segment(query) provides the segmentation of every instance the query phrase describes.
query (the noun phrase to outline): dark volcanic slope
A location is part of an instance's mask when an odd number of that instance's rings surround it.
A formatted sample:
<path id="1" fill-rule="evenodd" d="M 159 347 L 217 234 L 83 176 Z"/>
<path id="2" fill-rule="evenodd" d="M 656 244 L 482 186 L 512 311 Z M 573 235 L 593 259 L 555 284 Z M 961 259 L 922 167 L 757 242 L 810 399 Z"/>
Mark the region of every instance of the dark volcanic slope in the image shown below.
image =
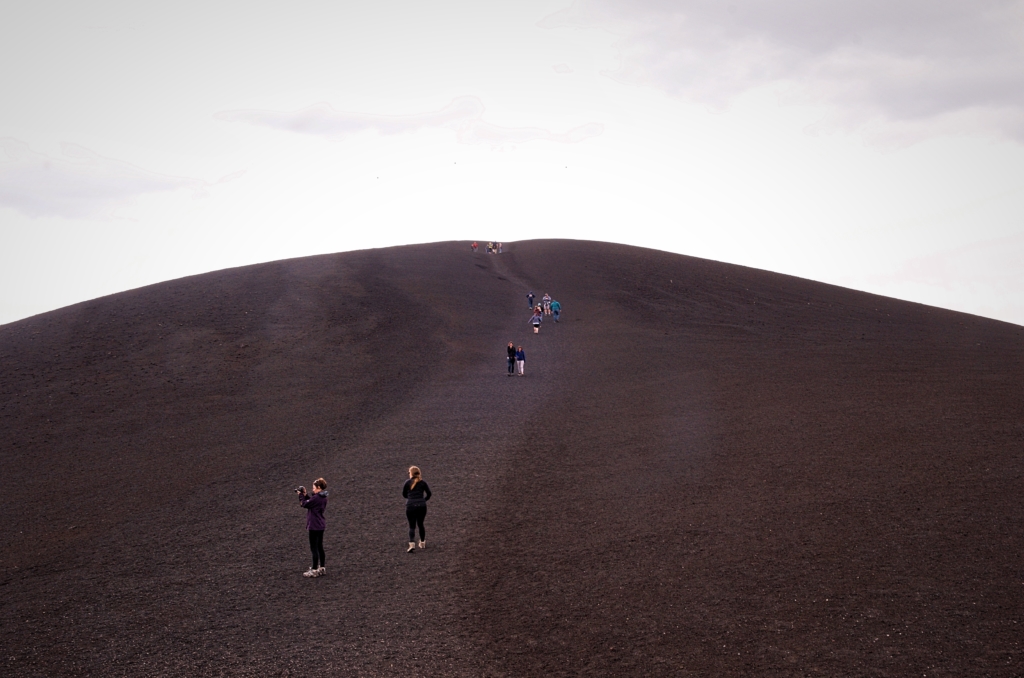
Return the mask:
<path id="1" fill-rule="evenodd" d="M 504 255 L 471 254 L 465 244 L 449 243 L 309 258 L 219 272 L 120 294 L 0 327 L 0 671 L 6 675 L 295 675 L 520 676 L 547 675 L 1011 676 L 1024 674 L 1024 564 L 1024 328 L 748 269 L 646 250 L 584 242 L 537 241 L 513 244 Z M 329 479 L 328 576 L 308 581 L 303 514 L 290 490 L 320 475 Z M 428 550 L 406 555 L 401 484 L 408 464 L 419 463 L 436 494 L 430 505 Z M 565 307 L 563 323 L 529 334 L 525 292 L 551 292 Z M 511 338 L 527 348 L 526 378 L 506 378 L 503 347 Z"/>

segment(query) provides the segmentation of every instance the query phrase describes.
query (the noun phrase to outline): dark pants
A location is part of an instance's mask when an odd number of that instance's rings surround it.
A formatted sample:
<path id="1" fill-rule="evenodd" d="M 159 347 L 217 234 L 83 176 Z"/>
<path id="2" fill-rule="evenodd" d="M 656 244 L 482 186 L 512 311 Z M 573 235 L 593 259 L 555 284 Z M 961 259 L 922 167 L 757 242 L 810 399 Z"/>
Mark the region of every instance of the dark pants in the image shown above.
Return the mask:
<path id="1" fill-rule="evenodd" d="M 515 358 L 513 357 L 508 357 L 508 373 L 511 374 L 513 373 L 515 364 Z"/>
<path id="2" fill-rule="evenodd" d="M 416 527 L 418 526 L 420 541 L 425 541 L 425 534 L 424 521 L 427 510 L 426 505 L 417 507 L 407 507 L 406 512 L 409 528 L 409 542 L 415 542 Z"/>
<path id="3" fill-rule="evenodd" d="M 323 546 L 323 536 L 324 530 L 308 530 L 309 542 L 312 555 L 312 565 L 313 569 L 317 569 L 321 566 L 325 566 L 325 554 Z"/>

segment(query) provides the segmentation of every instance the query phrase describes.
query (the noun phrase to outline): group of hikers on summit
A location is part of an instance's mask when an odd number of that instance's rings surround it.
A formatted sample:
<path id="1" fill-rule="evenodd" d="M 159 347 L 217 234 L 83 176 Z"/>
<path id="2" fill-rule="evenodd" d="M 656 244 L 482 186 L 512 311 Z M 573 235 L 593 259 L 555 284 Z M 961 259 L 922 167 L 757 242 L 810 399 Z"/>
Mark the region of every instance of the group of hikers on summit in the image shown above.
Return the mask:
<path id="1" fill-rule="evenodd" d="M 323 535 L 326 528 L 325 511 L 328 499 L 327 484 L 323 478 L 319 478 L 313 482 L 313 493 L 308 495 L 304 485 L 294 489 L 299 498 L 301 507 L 307 510 L 306 525 L 312 557 L 312 566 L 303 573 L 303 577 L 312 578 L 326 575 Z M 409 479 L 403 486 L 402 495 L 406 500 L 406 515 L 409 527 L 407 552 L 412 553 L 416 548 L 425 549 L 426 543 L 424 522 L 427 511 L 427 502 L 432 496 L 431 490 L 422 477 L 421 470 L 416 466 L 411 466 L 408 470 Z M 417 528 L 419 533 L 419 542 L 415 539 Z"/>

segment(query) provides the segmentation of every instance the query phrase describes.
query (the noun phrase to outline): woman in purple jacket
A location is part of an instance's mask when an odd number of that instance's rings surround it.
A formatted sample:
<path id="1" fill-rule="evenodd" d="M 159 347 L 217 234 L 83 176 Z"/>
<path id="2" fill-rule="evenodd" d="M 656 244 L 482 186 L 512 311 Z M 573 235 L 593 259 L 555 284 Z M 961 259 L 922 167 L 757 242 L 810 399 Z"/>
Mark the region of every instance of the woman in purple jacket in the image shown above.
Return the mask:
<path id="1" fill-rule="evenodd" d="M 310 548 L 312 553 L 312 567 L 302 575 L 306 577 L 317 577 L 326 573 L 325 562 L 325 554 L 323 546 L 323 534 L 326 526 L 324 514 L 328 497 L 326 481 L 322 478 L 318 478 L 313 484 L 313 494 L 308 496 L 304 487 L 300 487 L 295 491 L 299 494 L 300 506 L 307 510 L 306 525 L 308 532 Z"/>

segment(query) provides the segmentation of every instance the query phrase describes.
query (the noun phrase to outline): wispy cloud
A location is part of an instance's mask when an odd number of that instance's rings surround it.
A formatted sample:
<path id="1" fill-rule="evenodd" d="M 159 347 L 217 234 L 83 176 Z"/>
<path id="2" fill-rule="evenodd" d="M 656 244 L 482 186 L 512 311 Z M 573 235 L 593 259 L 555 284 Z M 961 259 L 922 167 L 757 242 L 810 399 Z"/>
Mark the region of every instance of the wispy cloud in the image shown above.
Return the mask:
<path id="1" fill-rule="evenodd" d="M 1024 288 L 1024 269 L 1020 265 L 1024 252 L 1024 232 L 1009 236 L 979 241 L 956 248 L 906 260 L 891 274 L 866 276 L 853 282 L 855 287 L 864 282 L 872 291 L 899 296 L 902 291 L 915 290 L 906 298 L 921 297 L 921 290 L 927 290 L 924 296 L 947 308 L 956 308 L 1020 324 L 1024 318 L 1024 305 L 1021 301 L 1019 291 Z"/>
<path id="2" fill-rule="evenodd" d="M 766 83 L 787 83 L 792 100 L 830 103 L 833 113 L 823 125 L 854 128 L 876 125 L 876 134 L 909 141 L 938 131 L 994 131 L 1024 141 L 1024 0 L 867 0 L 851 3 L 833 3 L 816 0 L 671 0 L 578 0 L 571 7 L 544 18 L 541 27 L 598 27 L 619 35 L 620 69 L 608 75 L 625 82 L 651 85 L 715 107 L 726 107 L 735 96 Z"/>
<path id="3" fill-rule="evenodd" d="M 199 193 L 208 185 L 200 180 L 162 175 L 142 169 L 130 164 L 101 156 L 78 145 L 62 143 L 62 156 L 57 158 L 34 151 L 25 143 L 13 138 L 0 138 L 0 205 L 15 209 L 31 216 L 61 216 L 71 218 L 89 217 L 107 213 L 115 207 L 143 194 L 187 188 Z"/>
<path id="4" fill-rule="evenodd" d="M 540 128 L 510 128 L 493 125 L 480 121 L 475 121 L 471 124 L 459 128 L 458 133 L 459 142 L 470 144 L 479 143 L 488 143 L 495 145 L 506 143 L 522 143 L 538 140 L 542 140 L 563 143 L 576 143 L 603 133 L 603 125 L 596 123 L 591 123 L 577 127 L 563 133 L 556 133 Z"/>
<path id="5" fill-rule="evenodd" d="M 907 260 L 893 274 L 868 277 L 871 282 L 892 283 L 913 283 L 949 289 L 955 286 L 973 285 L 994 290 L 997 298 L 1011 298 L 1017 290 L 1024 288 L 1024 269 L 1019 264 L 1024 256 L 1024 233 L 1001 238 L 979 241 L 957 248 Z"/>
<path id="6" fill-rule="evenodd" d="M 503 127 L 482 121 L 484 106 L 478 98 L 466 96 L 457 98 L 447 106 L 437 111 L 408 115 L 382 115 L 336 111 L 330 104 L 322 103 L 294 112 L 251 110 L 229 111 L 216 114 L 217 119 L 242 122 L 283 130 L 320 136 L 334 140 L 342 139 L 350 135 L 370 131 L 385 135 L 401 134 L 427 128 L 446 128 L 454 130 L 459 142 L 468 144 L 487 143 L 494 145 L 517 144 L 540 140 L 564 143 L 576 143 L 603 133 L 603 124 L 590 123 L 559 133 L 536 127 Z"/>

